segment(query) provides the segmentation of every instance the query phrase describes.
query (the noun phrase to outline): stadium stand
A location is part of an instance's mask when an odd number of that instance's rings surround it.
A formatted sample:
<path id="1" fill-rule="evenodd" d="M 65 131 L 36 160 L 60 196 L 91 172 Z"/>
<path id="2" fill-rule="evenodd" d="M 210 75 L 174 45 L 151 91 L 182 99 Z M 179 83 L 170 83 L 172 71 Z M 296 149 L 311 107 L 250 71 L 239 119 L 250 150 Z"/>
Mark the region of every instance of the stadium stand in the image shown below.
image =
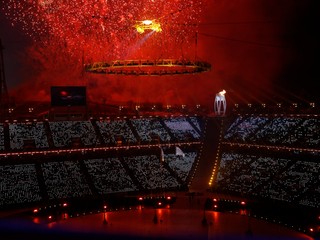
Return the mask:
<path id="1" fill-rule="evenodd" d="M 319 208 L 320 192 L 318 188 L 320 181 L 319 175 L 320 165 L 318 159 L 320 155 L 319 140 L 320 142 L 320 118 L 316 115 L 303 116 L 297 115 L 284 116 L 272 115 L 257 116 L 253 115 L 238 115 L 226 128 L 226 130 L 223 141 L 223 149 L 220 160 L 219 167 L 219 171 L 216 178 L 215 190 L 250 197 L 261 199 L 267 199 L 285 202 L 312 207 Z"/>
<path id="2" fill-rule="evenodd" d="M 320 193 L 319 160 L 320 120 L 318 115 L 239 114 L 221 118 L 192 116 L 162 117 L 157 116 L 76 121 L 49 121 L 26 123 L 6 123 L 0 125 L 0 176 L 1 180 L 0 191 L 1 198 L 0 209 L 36 206 L 64 201 L 78 201 L 93 199 L 103 199 L 122 194 L 126 196 L 155 193 L 202 190 L 223 196 L 231 196 L 263 203 L 280 204 L 278 208 L 272 205 L 277 211 L 288 206 L 297 206 L 307 213 L 319 211 Z M 292 221 L 292 213 L 285 212 L 288 222 Z M 298 218 L 305 215 L 297 212 Z"/>
<path id="3" fill-rule="evenodd" d="M 195 138 L 200 139 L 199 129 L 201 117 L 194 117 L 191 121 L 187 117 L 175 119 L 169 118 L 155 117 L 151 118 L 113 119 L 106 120 L 66 121 L 16 122 L 0 125 L 0 162 L 1 184 L 0 193 L 2 197 L 0 204 L 0 208 L 13 207 L 23 207 L 31 203 L 38 204 L 42 202 L 87 198 L 103 197 L 109 194 L 137 192 L 163 191 L 185 189 L 187 180 L 198 152 L 198 142 L 190 142 L 190 133 L 194 134 Z M 184 150 L 184 156 L 174 154 L 176 143 Z M 167 144 L 162 155 L 160 150 L 162 143 Z M 188 122 L 192 121 L 198 129 L 194 129 Z M 179 136 L 179 141 L 170 136 Z M 10 136 L 6 139 L 6 130 Z M 185 127 L 179 128 L 178 123 Z M 167 132 L 172 128 L 174 132 Z M 187 146 L 180 146 L 183 142 Z M 164 120 L 168 126 L 164 125 Z"/>
<path id="4" fill-rule="evenodd" d="M 4 129 L 3 124 L 0 123 L 0 151 L 3 150 L 5 150 L 4 141 Z"/>

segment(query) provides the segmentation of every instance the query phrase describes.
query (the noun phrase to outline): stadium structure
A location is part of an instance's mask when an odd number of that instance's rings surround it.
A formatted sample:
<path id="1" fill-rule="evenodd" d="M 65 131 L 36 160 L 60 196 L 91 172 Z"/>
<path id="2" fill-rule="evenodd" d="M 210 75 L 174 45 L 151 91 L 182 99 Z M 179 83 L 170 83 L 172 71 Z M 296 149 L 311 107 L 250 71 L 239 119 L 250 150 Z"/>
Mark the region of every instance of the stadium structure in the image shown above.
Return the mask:
<path id="1" fill-rule="evenodd" d="M 2 221 L 10 221 L 19 217 L 35 225 L 53 226 L 81 219 L 85 222 L 85 217 L 99 216 L 97 222 L 109 226 L 117 221 L 125 221 L 126 215 L 151 211 L 148 223 L 158 226 L 168 221 L 164 212 L 174 212 L 181 208 L 187 212 L 192 210 L 200 213 L 198 221 L 192 217 L 193 223 L 205 229 L 214 228 L 218 221 L 215 214 L 232 214 L 235 218 L 239 216 L 246 219 L 240 237 L 258 236 L 258 228 L 253 222 L 257 220 L 278 225 L 312 239 L 319 235 L 319 202 L 320 191 L 319 187 L 320 119 L 317 108 L 312 107 L 304 109 L 284 108 L 283 113 L 279 114 L 279 106 L 270 107 L 234 106 L 222 115 L 215 114 L 213 109 L 205 109 L 160 108 L 155 112 L 154 106 L 144 106 L 128 108 L 123 112 L 109 110 L 109 116 L 88 109 L 90 105 L 84 108 L 68 107 L 68 114 L 62 109 L 63 114 L 55 110 L 42 111 L 47 106 L 43 104 L 37 108 L 28 107 L 26 111 L 29 115 L 24 115 L 22 110 L 13 109 L 0 124 L 1 196 Z M 13 230 L 2 225 L 3 231 L 14 236 L 24 235 L 32 238 L 41 232 L 42 236 L 51 235 L 50 227 L 44 231 L 29 226 L 29 230 L 21 229 Z M 132 238 L 155 237 L 141 233 L 132 233 L 106 232 L 98 233 L 97 238 L 107 236 Z M 203 235 L 195 235 L 201 239 L 214 238 L 208 229 Z M 185 237 L 182 230 L 175 238 L 195 237 L 194 232 Z M 69 233 L 69 237 L 77 236 L 78 232 Z M 116 220 L 116 214 L 124 215 L 121 219 Z M 163 239 L 171 239 L 172 232 L 170 236 L 162 235 Z M 63 234 L 57 231 L 58 236 L 65 239 Z M 224 235 L 227 240 L 233 236 Z"/>
<path id="2" fill-rule="evenodd" d="M 51 86 L 51 101 L 14 104 L 9 99 L 4 73 L 3 59 L 1 54 L 0 79 L 0 239 L 175 239 L 318 239 L 320 235 L 320 113 L 318 103 L 312 102 L 303 105 L 298 102 L 288 104 L 280 103 L 228 103 L 228 93 L 224 90 L 216 94 L 211 107 L 199 105 L 166 105 L 159 103 L 138 103 L 108 104 L 88 101 L 86 86 Z M 154 34 L 158 36 L 146 49 L 147 53 L 161 42 L 167 52 L 175 51 L 180 43 L 194 41 L 194 29 L 191 29 L 203 9 L 202 1 L 88 1 L 92 6 L 74 1 L 67 3 L 56 1 L 20 1 L 10 0 L 4 10 L 16 22 L 21 23 L 28 34 L 38 40 L 50 32 L 46 53 L 64 61 L 55 47 L 60 46 L 64 53 L 72 53 L 76 63 L 82 65 L 82 71 L 91 74 L 127 75 L 151 77 L 201 74 L 210 70 L 212 65 L 204 61 L 173 58 L 153 60 L 141 58 L 130 60 L 102 61 L 123 54 L 120 39 L 127 45 L 137 40 L 141 44 Z M 158 17 L 151 20 L 133 21 L 133 16 L 143 20 L 149 12 Z M 101 48 L 110 55 L 102 57 Z M 127 34 L 133 30 L 140 35 Z M 79 60 L 90 60 L 88 65 Z M 123 18 L 128 15 L 129 21 Z"/>

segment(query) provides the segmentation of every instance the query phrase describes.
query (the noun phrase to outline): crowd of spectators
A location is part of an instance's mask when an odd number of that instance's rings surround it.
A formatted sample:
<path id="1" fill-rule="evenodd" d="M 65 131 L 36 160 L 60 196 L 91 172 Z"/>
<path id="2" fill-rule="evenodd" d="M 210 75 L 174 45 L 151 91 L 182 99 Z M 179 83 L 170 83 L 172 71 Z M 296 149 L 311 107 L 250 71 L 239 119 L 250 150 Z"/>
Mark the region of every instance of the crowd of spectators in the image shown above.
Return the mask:
<path id="1" fill-rule="evenodd" d="M 277 116 L 273 117 L 271 116 L 267 117 L 255 116 L 238 116 L 227 130 L 223 140 L 231 142 L 253 143 L 289 146 L 296 146 L 314 148 L 318 148 L 320 144 L 320 118 L 314 117 L 295 117 Z"/>
<path id="2" fill-rule="evenodd" d="M 60 162 L 50 162 L 42 163 L 41 165 L 44 181 L 49 198 L 50 199 L 63 199 L 70 198 L 87 196 L 92 194 L 88 184 L 84 175 L 80 168 L 79 161 L 62 161 Z"/>
<path id="3" fill-rule="evenodd" d="M 54 155 L 46 157 L 36 156 L 32 158 L 32 149 L 44 150 L 44 156 L 47 149 L 73 148 L 75 143 L 80 147 L 112 146 L 121 140 L 121 144 L 137 145 L 156 141 L 160 143 L 165 142 L 173 143 L 178 140 L 188 142 L 190 137 L 199 139 L 200 120 L 196 117 L 169 117 L 152 117 L 148 118 L 117 119 L 76 121 L 43 121 L 0 123 L 0 151 L 6 154 L 1 157 L 0 172 L 0 207 L 8 205 L 41 201 L 45 199 L 53 200 L 75 198 L 114 193 L 120 193 L 146 190 L 173 189 L 182 186 L 181 179 L 185 182 L 197 154 L 196 152 L 185 152 L 185 156 L 180 156 L 168 153 L 161 157 L 157 149 L 153 154 L 138 153 L 128 156 L 105 157 L 92 155 L 88 158 L 80 159 L 78 154 L 70 158 L 65 155 Z M 26 150 L 30 155 L 23 155 L 13 160 L 8 159 L 6 153 L 12 151 L 18 152 Z M 24 156 L 28 159 L 25 163 Z M 162 157 L 167 162 L 162 162 Z"/>
<path id="4" fill-rule="evenodd" d="M 97 127 L 98 125 L 99 130 L 102 135 L 103 139 L 106 144 L 117 144 L 118 139 L 119 140 L 124 141 L 124 143 L 132 144 L 137 143 L 137 139 L 135 137 L 126 120 L 120 119 L 119 120 L 107 121 L 96 121 Z"/>
<path id="5" fill-rule="evenodd" d="M 5 150 L 5 145 L 3 144 L 5 144 L 4 129 L 3 125 L 4 124 L 0 123 L 0 151 L 3 150 Z"/>
<path id="6" fill-rule="evenodd" d="M 185 156 L 173 154 L 167 154 L 165 155 L 164 160 L 168 163 L 169 167 L 175 171 L 178 175 L 181 180 L 186 181 L 190 171 L 196 158 L 197 154 L 196 152 L 187 152 L 186 151 Z"/>
<path id="7" fill-rule="evenodd" d="M 143 119 L 132 119 L 130 120 L 135 128 L 141 140 L 141 141 L 148 142 L 155 140 L 155 138 L 161 138 L 157 140 L 161 140 L 163 142 L 168 142 L 172 139 L 171 138 L 169 134 L 166 130 L 161 124 L 159 120 L 156 118 L 147 118 Z"/>
<path id="8" fill-rule="evenodd" d="M 269 199 L 314 207 L 319 207 L 320 197 L 319 179 L 320 162 L 316 160 L 315 150 L 319 149 L 320 135 L 320 119 L 316 116 L 303 117 L 299 116 L 269 116 L 239 115 L 227 127 L 223 140 L 224 145 L 219 164 L 219 168 L 216 177 L 216 182 L 215 189 L 219 191 L 238 194 L 256 198 Z M 249 147 L 253 145 L 262 145 L 271 149 L 278 149 L 275 151 L 263 151 L 257 152 L 257 148 Z M 279 147 L 283 147 L 280 152 Z M 299 147 L 299 151 L 294 150 Z"/>
<path id="9" fill-rule="evenodd" d="M 79 138 L 81 139 L 81 143 L 86 146 L 93 146 L 99 143 L 93 126 L 90 121 L 60 121 L 58 122 L 49 122 L 50 127 L 54 144 L 55 147 L 66 147 L 71 145 L 72 144 L 72 140 L 75 139 Z"/>
<path id="10" fill-rule="evenodd" d="M 120 156 L 93 158 L 85 158 L 81 160 L 67 158 L 64 156 L 53 156 L 46 159 L 34 159 L 32 164 L 23 164 L 15 165 L 7 163 L 0 167 L 0 207 L 14 204 L 38 202 L 48 198 L 49 200 L 70 199 L 86 197 L 94 197 L 96 193 L 100 196 L 117 193 L 125 193 L 141 191 L 158 191 L 175 190 L 186 185 L 186 180 L 189 174 L 197 154 L 195 151 L 185 151 L 185 156 L 176 155 L 171 153 L 165 153 L 162 160 L 158 150 L 152 150 L 153 154 Z M 173 148 L 169 151 L 173 152 Z"/>
<path id="11" fill-rule="evenodd" d="M 123 192 L 130 192 L 142 190 L 175 189 L 181 187 L 181 181 L 186 181 L 197 156 L 197 151 L 187 151 L 182 155 L 174 154 L 172 150 L 165 153 L 141 154 L 126 155 L 122 157 L 91 157 L 80 162 L 76 159 L 65 159 L 58 157 L 38 163 L 44 183 L 39 183 L 39 174 L 36 170 L 35 164 L 9 164 L 5 163 L 0 166 L 0 190 L 1 198 L 0 206 L 4 205 L 40 201 L 42 197 L 39 186 L 43 184 L 49 199 L 62 199 L 89 196 L 96 192 L 100 195 Z M 314 157 L 309 158 L 298 152 L 281 152 L 281 156 L 275 152 L 265 153 L 257 153 L 247 148 L 244 152 L 242 145 L 237 148 L 228 149 L 227 144 L 223 144 L 221 156 L 218 162 L 219 167 L 214 186 L 217 190 L 236 193 L 246 196 L 271 199 L 315 207 L 319 207 L 320 197 L 319 177 L 320 163 L 316 161 Z M 55 148 L 71 146 L 73 139 L 79 139 L 84 146 L 95 146 L 99 144 L 116 144 L 119 139 L 133 145 L 152 141 L 156 138 L 161 142 L 201 140 L 201 123 L 197 117 L 153 118 L 103 120 L 101 121 L 76 121 L 13 123 L 8 123 L 9 141 L 5 137 L 5 125 L 0 123 L 0 150 L 5 152 L 6 142 L 12 150 L 22 150 L 26 141 L 32 141 L 37 149 L 49 148 L 50 138 Z M 316 117 L 259 116 L 245 115 L 236 117 L 226 130 L 223 139 L 223 143 L 242 143 L 276 146 L 318 148 L 320 139 L 320 119 Z M 99 134 L 105 143 L 99 143 Z"/>
<path id="12" fill-rule="evenodd" d="M 170 130 L 175 137 L 177 139 L 181 141 L 185 140 L 187 138 L 192 138 L 197 139 L 199 140 L 201 136 L 200 135 L 192 126 L 187 120 L 185 117 L 175 117 L 177 118 L 172 118 L 164 119 L 164 122 L 166 125 Z"/>
<path id="13" fill-rule="evenodd" d="M 139 190 L 134 184 L 132 180 L 123 167 L 120 161 L 116 158 L 106 158 L 104 159 L 89 159 L 84 161 L 85 164 L 88 170 L 88 172 L 93 181 L 95 187 L 98 191 L 98 193 L 102 195 L 110 193 L 125 192 L 129 192 Z"/>
<path id="14" fill-rule="evenodd" d="M 36 202 L 41 200 L 41 196 L 40 189 L 37 178 L 36 169 L 34 164 L 20 164 L 18 165 L 8 165 L 0 166 L 0 206 L 5 205 L 27 203 Z"/>
<path id="15" fill-rule="evenodd" d="M 160 160 L 160 157 L 156 155 L 143 155 L 141 156 L 136 156 L 124 157 L 125 162 L 133 173 L 135 177 L 139 182 L 144 189 L 165 189 L 176 188 L 180 186 L 176 178 L 172 176 L 170 172 L 164 167 Z"/>
<path id="16" fill-rule="evenodd" d="M 264 196 L 268 196 L 271 198 L 283 201 L 291 202 L 294 201 L 301 196 L 307 196 L 306 191 L 313 187 L 313 186 L 319 182 L 319 175 L 320 165 L 319 163 L 304 161 L 296 161 L 290 167 L 274 178 L 269 183 L 262 187 L 260 194 Z M 318 192 L 319 196 L 317 202 L 310 202 L 312 205 L 319 204 L 319 200 L 320 192 Z"/>
<path id="17" fill-rule="evenodd" d="M 320 204 L 319 200 L 320 196 L 320 186 L 319 184 L 315 186 L 310 188 L 311 189 L 307 189 L 304 195 L 300 197 L 299 202 L 299 204 L 309 206 L 316 208 L 320 208 Z"/>
<path id="18" fill-rule="evenodd" d="M 0 122 L 0 151 L 8 150 L 19 151 L 27 148 L 32 149 L 65 148 L 77 146 L 92 147 L 104 145 L 107 146 L 113 146 L 119 144 L 132 145 L 152 143 L 167 143 L 177 141 L 182 141 L 199 140 L 201 136 L 200 125 L 200 119 L 197 117 L 175 117 L 170 118 L 154 117 L 152 118 L 112 119 L 105 120 L 69 121 L 55 121 L 33 122 L 16 122 L 7 124 L 9 135 L 8 139 L 5 136 L 5 125 Z M 6 142 L 8 142 L 8 149 L 6 149 Z"/>
<path id="19" fill-rule="evenodd" d="M 12 150 L 17 149 L 23 149 L 25 144 L 24 145 L 25 141 L 30 141 L 34 142 L 35 147 L 39 149 L 45 148 L 49 148 L 46 132 L 44 128 L 43 122 L 30 122 L 28 123 L 17 123 L 9 124 L 10 142 L 10 146 Z"/>
<path id="20" fill-rule="evenodd" d="M 232 192 L 247 196 L 291 202 L 295 202 L 301 204 L 315 207 L 319 205 L 320 189 L 315 187 L 320 183 L 319 177 L 320 163 L 306 160 L 302 161 L 298 161 L 290 158 L 266 157 L 255 155 L 235 153 L 229 153 L 223 152 L 221 159 L 219 171 L 216 181 L 217 185 L 217 189 L 225 191 Z"/>
<path id="21" fill-rule="evenodd" d="M 194 116 L 190 116 L 189 118 L 190 120 L 199 132 L 202 132 L 202 128 L 200 124 L 199 118 Z"/>

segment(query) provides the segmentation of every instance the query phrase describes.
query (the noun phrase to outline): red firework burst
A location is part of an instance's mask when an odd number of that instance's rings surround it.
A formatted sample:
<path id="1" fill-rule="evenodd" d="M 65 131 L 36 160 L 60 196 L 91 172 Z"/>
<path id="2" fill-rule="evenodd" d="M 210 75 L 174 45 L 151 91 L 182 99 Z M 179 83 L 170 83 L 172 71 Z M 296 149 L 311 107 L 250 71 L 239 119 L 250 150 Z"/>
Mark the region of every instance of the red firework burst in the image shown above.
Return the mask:
<path id="1" fill-rule="evenodd" d="M 10 0 L 0 0 L 5 2 L 3 10 L 6 16 L 15 24 L 20 24 L 26 33 L 34 38 L 39 44 L 60 46 L 71 55 L 90 61 L 109 60 L 123 58 L 143 58 L 172 57 L 179 58 L 184 48 L 191 44 L 201 18 L 201 12 L 205 5 L 204 0 L 197 1 L 189 0 L 137 0 L 131 1 L 123 0 Z M 147 19 L 156 19 L 161 25 L 162 31 L 154 34 L 139 34 L 134 27 L 135 23 Z"/>

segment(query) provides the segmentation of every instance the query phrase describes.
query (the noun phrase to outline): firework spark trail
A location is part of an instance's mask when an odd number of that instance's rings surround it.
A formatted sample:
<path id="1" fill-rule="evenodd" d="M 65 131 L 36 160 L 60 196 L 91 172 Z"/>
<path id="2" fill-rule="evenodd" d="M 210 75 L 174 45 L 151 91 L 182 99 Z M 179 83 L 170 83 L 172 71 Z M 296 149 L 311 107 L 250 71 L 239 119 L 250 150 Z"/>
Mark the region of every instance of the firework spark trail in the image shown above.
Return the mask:
<path id="1" fill-rule="evenodd" d="M 129 54 L 126 52 L 129 46 L 133 46 L 145 37 L 137 33 L 134 27 L 135 22 L 139 20 L 152 19 L 158 19 L 161 23 L 162 32 L 153 35 L 147 42 L 143 53 L 137 54 L 137 57 L 154 57 L 158 55 L 169 54 L 173 55 L 182 43 L 189 44 L 194 36 L 195 31 L 195 27 L 200 21 L 201 17 L 201 13 L 205 5 L 203 1 L 181 0 L 137 0 L 133 1 L 121 0 L 0 0 L 4 7 L 1 9 L 13 25 L 19 24 L 26 34 L 30 36 L 39 44 L 48 45 L 58 41 L 72 55 L 81 55 L 80 53 L 85 52 L 86 59 L 90 61 L 99 61 L 103 59 L 114 59 Z"/>

